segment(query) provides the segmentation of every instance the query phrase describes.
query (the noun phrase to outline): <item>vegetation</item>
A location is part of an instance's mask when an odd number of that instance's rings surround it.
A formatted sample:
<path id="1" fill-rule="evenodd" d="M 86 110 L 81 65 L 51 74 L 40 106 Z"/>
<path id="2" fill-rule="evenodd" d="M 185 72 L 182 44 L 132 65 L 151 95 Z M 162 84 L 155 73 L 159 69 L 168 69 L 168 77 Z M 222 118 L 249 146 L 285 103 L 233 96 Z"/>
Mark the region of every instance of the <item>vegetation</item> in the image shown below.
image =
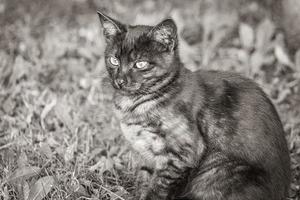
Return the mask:
<path id="1" fill-rule="evenodd" d="M 106 78 L 103 56 L 104 43 L 96 10 L 98 9 L 128 23 L 154 24 L 166 17 L 171 16 L 177 22 L 181 43 L 180 50 L 183 61 L 190 70 L 205 69 L 214 69 L 235 71 L 255 80 L 273 100 L 283 122 L 291 155 L 293 177 L 289 199 L 300 200 L 300 53 L 291 56 L 284 42 L 285 35 L 276 30 L 275 24 L 269 16 L 269 10 L 255 4 L 247 4 L 237 0 L 235 5 L 231 5 L 232 0 L 223 1 L 228 7 L 217 6 L 209 7 L 199 0 L 176 1 L 166 0 L 118 0 L 114 1 L 104 0 L 54 0 L 50 1 L 36 0 L 1 0 L 0 5 L 0 186 L 0 200 L 17 199 L 25 200 L 58 199 L 132 199 L 136 194 L 136 160 L 120 133 L 117 120 L 112 111 L 112 90 Z"/>

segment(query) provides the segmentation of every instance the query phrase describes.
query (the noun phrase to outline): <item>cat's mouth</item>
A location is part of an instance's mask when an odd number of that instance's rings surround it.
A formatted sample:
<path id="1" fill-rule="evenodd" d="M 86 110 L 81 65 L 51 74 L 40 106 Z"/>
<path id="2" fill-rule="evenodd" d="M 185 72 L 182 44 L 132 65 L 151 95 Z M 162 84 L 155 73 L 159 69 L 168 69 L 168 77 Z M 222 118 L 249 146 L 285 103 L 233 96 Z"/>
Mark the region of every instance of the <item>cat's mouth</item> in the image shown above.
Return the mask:
<path id="1" fill-rule="evenodd" d="M 133 94 L 137 92 L 141 89 L 142 85 L 143 84 L 138 83 L 134 83 L 129 85 L 124 85 L 121 87 L 116 87 L 113 83 L 114 88 L 118 90 L 119 92 L 124 93 L 128 93 Z"/>

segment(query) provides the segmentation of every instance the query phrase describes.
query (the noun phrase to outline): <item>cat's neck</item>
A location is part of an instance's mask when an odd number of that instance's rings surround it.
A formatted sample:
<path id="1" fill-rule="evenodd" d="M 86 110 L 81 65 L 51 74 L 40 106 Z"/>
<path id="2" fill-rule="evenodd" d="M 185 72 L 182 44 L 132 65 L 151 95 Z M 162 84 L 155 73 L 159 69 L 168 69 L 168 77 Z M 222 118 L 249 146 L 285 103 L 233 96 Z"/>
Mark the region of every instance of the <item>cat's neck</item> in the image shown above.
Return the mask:
<path id="1" fill-rule="evenodd" d="M 176 98 L 176 96 L 180 94 L 185 81 L 186 75 L 191 72 L 179 63 L 177 70 L 173 72 L 172 76 L 169 82 L 164 86 L 160 88 L 155 91 L 145 94 L 129 95 L 125 95 L 120 92 L 116 91 L 114 101 L 115 99 L 115 107 L 118 112 L 125 113 L 145 114 L 149 111 L 153 112 L 153 111 L 158 109 L 158 108 L 166 106 L 172 99 Z"/>

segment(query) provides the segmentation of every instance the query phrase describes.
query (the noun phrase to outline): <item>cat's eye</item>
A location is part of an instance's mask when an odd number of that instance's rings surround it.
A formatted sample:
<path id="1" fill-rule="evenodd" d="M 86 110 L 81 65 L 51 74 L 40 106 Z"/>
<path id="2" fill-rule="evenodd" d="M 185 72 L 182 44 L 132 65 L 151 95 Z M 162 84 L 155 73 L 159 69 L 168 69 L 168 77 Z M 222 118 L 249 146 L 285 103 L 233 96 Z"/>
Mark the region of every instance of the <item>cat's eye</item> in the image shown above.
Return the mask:
<path id="1" fill-rule="evenodd" d="M 135 67 L 138 69 L 142 69 L 148 67 L 149 63 L 146 61 L 140 61 L 135 63 Z"/>
<path id="2" fill-rule="evenodd" d="M 120 64 L 119 60 L 118 59 L 114 57 L 110 57 L 109 60 L 110 63 L 114 66 L 119 66 Z"/>

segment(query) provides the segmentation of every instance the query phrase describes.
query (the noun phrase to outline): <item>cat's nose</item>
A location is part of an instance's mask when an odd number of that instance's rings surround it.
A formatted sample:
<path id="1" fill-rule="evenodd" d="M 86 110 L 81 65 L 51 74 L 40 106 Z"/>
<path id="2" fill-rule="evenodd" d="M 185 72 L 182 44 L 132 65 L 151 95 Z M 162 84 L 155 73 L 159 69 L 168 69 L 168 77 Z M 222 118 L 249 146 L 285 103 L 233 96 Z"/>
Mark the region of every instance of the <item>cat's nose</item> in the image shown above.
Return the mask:
<path id="1" fill-rule="evenodd" d="M 118 89 L 120 89 L 126 84 L 126 80 L 122 78 L 119 78 L 115 80 L 115 85 L 116 85 Z"/>

